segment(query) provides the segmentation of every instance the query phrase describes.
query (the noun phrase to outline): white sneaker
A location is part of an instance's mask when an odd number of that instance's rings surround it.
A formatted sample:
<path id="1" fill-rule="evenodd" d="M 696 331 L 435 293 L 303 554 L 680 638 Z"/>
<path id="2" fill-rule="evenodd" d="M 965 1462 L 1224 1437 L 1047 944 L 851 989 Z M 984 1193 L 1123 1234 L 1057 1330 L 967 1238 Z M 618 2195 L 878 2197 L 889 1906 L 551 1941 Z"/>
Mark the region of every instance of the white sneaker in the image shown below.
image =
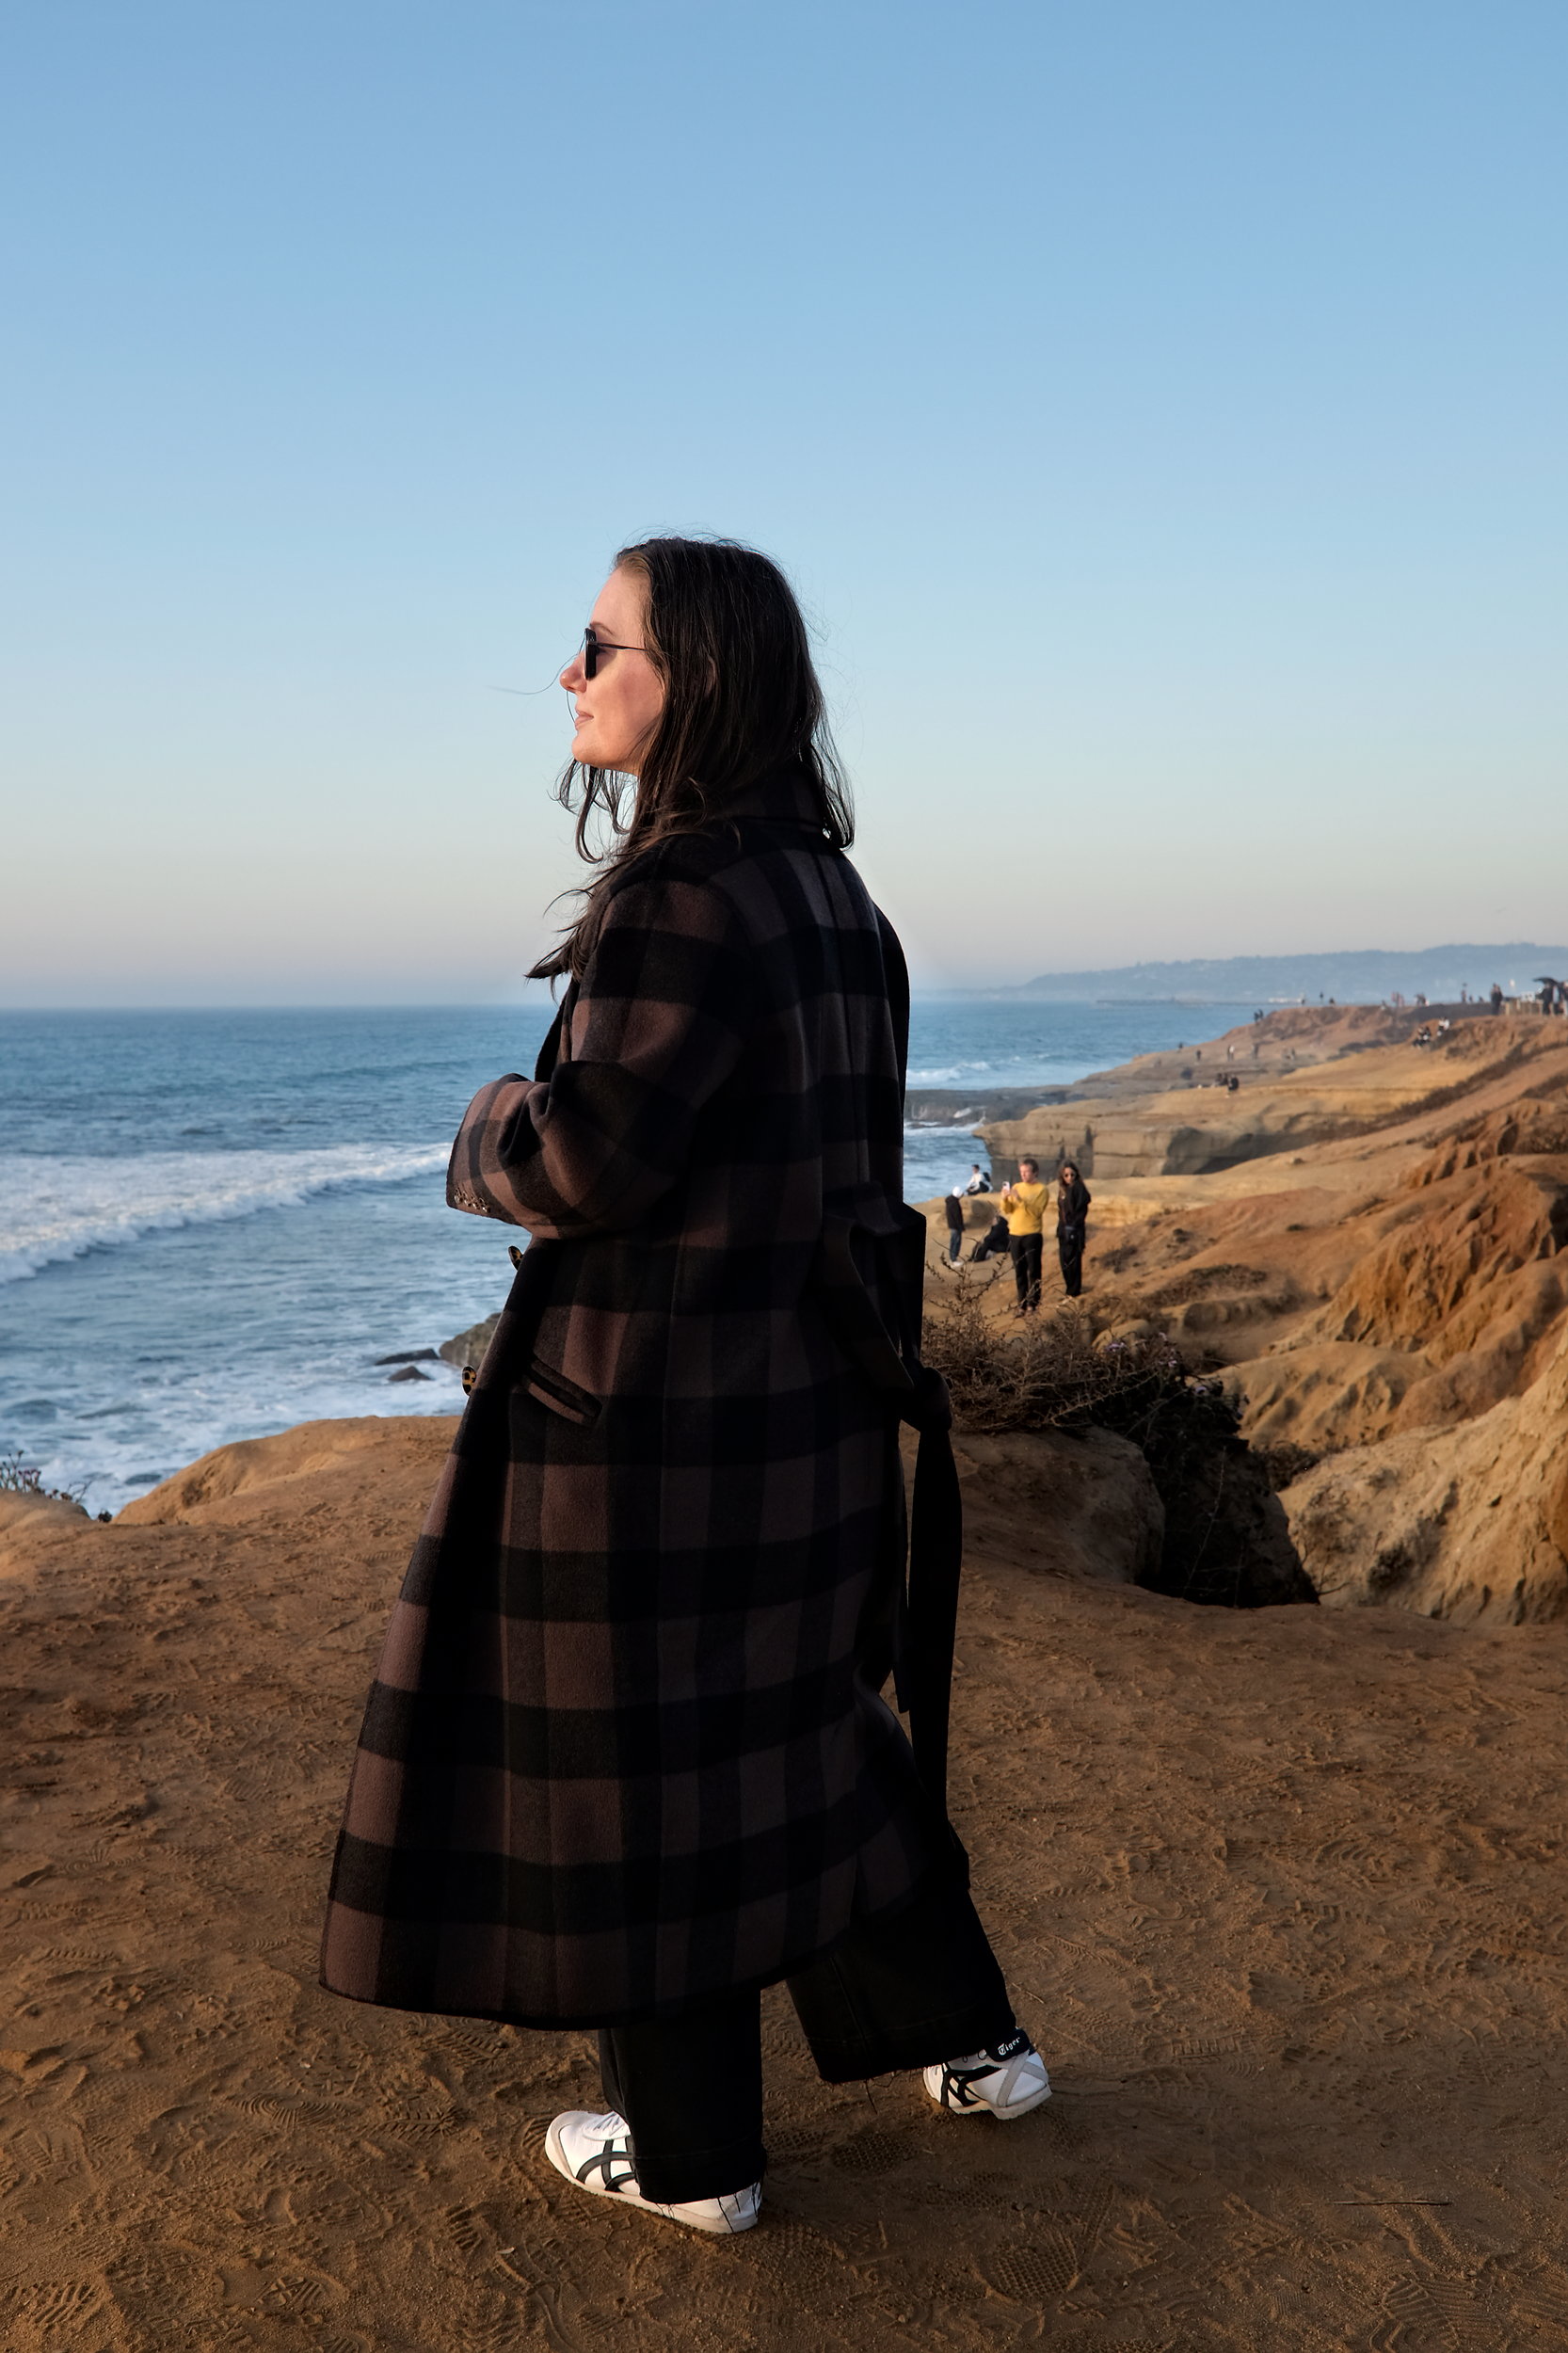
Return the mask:
<path id="1" fill-rule="evenodd" d="M 928 2067 L 923 2072 L 924 2086 L 931 2098 L 951 2113 L 989 2112 L 1002 2121 L 1012 2121 L 1029 2112 L 1050 2097 L 1050 2086 L 1046 2065 L 1025 2033 L 1019 2030 L 994 2048 Z"/>
<path id="2" fill-rule="evenodd" d="M 642 2197 L 638 2186 L 627 2123 L 616 2112 L 568 2111 L 556 2117 L 547 2130 L 546 2152 L 556 2171 L 593 2194 L 617 2197 L 621 2201 L 705 2233 L 721 2235 L 746 2231 L 758 2222 L 761 2200 L 760 2184 L 719 2197 L 679 2203 L 661 2203 Z"/>

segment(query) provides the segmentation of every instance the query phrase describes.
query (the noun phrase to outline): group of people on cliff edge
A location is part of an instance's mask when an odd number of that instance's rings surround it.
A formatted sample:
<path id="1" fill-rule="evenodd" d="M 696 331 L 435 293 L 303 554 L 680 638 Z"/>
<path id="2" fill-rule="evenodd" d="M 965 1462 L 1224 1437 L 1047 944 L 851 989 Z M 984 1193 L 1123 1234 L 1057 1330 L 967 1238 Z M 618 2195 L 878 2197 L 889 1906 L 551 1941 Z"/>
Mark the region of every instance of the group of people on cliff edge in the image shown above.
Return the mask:
<path id="1" fill-rule="evenodd" d="M 1016 1315 L 1038 1312 L 1043 1289 L 1043 1242 L 1051 1188 L 1040 1180 L 1038 1162 L 1032 1157 L 1020 1159 L 1018 1179 L 1004 1181 L 998 1196 L 999 1213 L 971 1254 L 971 1263 L 981 1262 L 1005 1249 L 1013 1260 L 1017 1295 Z M 1066 1297 L 1075 1299 L 1081 1295 L 1083 1258 L 1087 1237 L 1086 1219 L 1092 1197 L 1075 1162 L 1064 1162 L 1057 1177 L 1055 1202 L 1059 1263 Z M 948 1263 L 958 1263 L 964 1225 L 963 1195 L 955 1189 L 944 1203 L 948 1230 Z M 962 1190 L 968 1195 L 982 1189 L 972 1181 Z M 990 1191 L 989 1176 L 985 1176 L 984 1190 Z"/>
<path id="2" fill-rule="evenodd" d="M 1007 1224 L 1017 1297 L 1016 1313 L 1021 1316 L 1039 1311 L 1042 1289 L 1044 1225 L 1051 1190 L 1040 1180 L 1037 1161 L 1028 1157 L 1019 1160 L 1019 1179 L 1003 1183 L 1000 1193 L 1001 1212 Z M 1075 1299 L 1081 1294 L 1083 1257 L 1087 1235 L 1086 1219 L 1092 1197 L 1075 1163 L 1064 1162 L 1056 1185 L 1056 1230 L 1059 1262 L 1066 1296 Z"/>

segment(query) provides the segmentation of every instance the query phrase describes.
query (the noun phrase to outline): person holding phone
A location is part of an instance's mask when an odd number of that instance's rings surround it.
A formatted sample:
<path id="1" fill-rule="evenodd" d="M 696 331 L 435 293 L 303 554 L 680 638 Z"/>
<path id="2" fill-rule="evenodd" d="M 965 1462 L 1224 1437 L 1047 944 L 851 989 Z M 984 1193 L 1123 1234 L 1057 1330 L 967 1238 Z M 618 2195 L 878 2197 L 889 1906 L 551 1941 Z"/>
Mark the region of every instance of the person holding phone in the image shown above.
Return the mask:
<path id="1" fill-rule="evenodd" d="M 1020 1158 L 1018 1180 L 1004 1182 L 1000 1195 L 1001 1210 L 1007 1222 L 1016 1290 L 1016 1315 L 1038 1313 L 1041 1296 L 1044 1214 L 1048 1198 L 1047 1188 L 1039 1181 L 1037 1161 L 1028 1157 Z"/>

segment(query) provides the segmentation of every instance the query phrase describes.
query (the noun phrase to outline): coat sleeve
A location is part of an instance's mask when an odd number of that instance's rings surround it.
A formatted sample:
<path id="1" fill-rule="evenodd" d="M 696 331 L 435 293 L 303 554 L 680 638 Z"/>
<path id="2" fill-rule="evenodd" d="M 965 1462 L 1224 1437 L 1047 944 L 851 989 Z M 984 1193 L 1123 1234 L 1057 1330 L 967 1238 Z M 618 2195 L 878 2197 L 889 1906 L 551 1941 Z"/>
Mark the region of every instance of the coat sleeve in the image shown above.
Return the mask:
<path id="1" fill-rule="evenodd" d="M 457 1209 L 527 1227 L 537 1239 L 565 1239 L 632 1228 L 687 1168 L 696 1115 L 734 1068 L 751 1023 L 752 961 L 728 897 L 710 882 L 657 874 L 624 884 L 609 901 L 590 959 L 568 1009 L 560 1060 L 543 1082 L 508 1075 L 482 1089 L 471 1104 L 454 1145 L 448 1175 L 447 1201 Z"/>

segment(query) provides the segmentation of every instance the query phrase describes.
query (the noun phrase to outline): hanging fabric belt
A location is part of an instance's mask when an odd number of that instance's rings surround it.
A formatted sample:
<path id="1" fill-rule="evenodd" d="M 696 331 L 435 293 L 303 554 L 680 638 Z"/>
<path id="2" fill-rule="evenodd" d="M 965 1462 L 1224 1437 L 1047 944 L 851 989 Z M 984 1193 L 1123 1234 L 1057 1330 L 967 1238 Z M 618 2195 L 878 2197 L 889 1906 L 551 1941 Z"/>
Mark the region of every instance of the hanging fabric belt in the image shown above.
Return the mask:
<path id="1" fill-rule="evenodd" d="M 857 1261 L 872 1257 L 885 1291 L 904 1303 L 923 1280 L 926 1227 L 920 1213 L 904 1209 L 897 1233 L 875 1237 L 847 1217 L 829 1215 L 816 1258 L 809 1289 L 842 1353 L 919 1437 L 910 1520 L 904 1642 L 895 1667 L 898 1700 L 909 1718 L 917 1768 L 931 1798 L 945 1814 L 951 1688 L 962 1557 L 962 1511 L 958 1479 L 951 1443 L 952 1405 L 943 1377 L 895 1345 Z"/>

